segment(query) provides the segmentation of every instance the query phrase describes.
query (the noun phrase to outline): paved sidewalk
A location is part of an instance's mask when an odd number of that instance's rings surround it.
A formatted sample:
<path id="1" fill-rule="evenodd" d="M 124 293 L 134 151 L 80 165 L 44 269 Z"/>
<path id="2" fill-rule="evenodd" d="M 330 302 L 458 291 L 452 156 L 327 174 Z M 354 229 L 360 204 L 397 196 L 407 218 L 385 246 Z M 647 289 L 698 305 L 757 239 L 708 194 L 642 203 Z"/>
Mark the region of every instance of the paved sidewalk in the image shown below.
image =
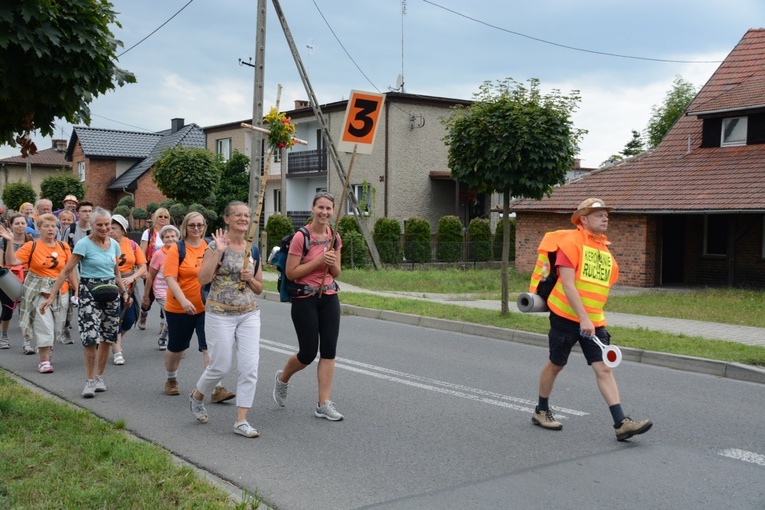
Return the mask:
<path id="1" fill-rule="evenodd" d="M 629 328 L 672 333 L 705 338 L 732 341 L 748 345 L 756 345 L 765 347 L 765 328 L 761 328 L 688 320 L 647 316 L 610 312 L 606 309 L 606 316 L 609 325 Z M 453 305 L 486 309 L 499 311 L 501 307 L 501 300 L 491 300 L 471 299 L 470 296 L 460 295 L 433 294 L 409 292 L 371 291 L 343 283 L 341 278 L 339 283 L 343 292 L 365 292 L 385 296 L 421 300 Z M 263 272 L 264 279 L 276 281 L 277 277 L 276 273 Z M 508 304 L 511 312 L 520 313 L 514 300 Z M 630 292 L 634 289 L 615 287 L 614 292 Z M 546 312 L 538 315 L 547 316 Z"/>

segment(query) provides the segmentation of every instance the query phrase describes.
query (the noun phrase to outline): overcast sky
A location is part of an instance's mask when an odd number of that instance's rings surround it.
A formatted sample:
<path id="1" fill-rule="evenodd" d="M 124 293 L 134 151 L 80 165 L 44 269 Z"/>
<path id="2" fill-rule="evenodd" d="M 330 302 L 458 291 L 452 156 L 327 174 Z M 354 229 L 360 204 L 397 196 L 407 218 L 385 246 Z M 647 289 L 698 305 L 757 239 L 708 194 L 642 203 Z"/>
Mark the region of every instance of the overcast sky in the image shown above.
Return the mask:
<path id="1" fill-rule="evenodd" d="M 653 106 L 661 103 L 677 74 L 700 88 L 720 64 L 701 62 L 723 60 L 749 28 L 765 27 L 765 0 L 537 0 L 533 2 L 506 0 L 406 0 L 403 18 L 401 0 L 281 0 L 281 5 L 320 104 L 347 98 L 352 89 L 383 92 L 396 85 L 397 75 L 403 74 L 404 92 L 470 100 L 484 81 L 540 79 L 543 89 L 579 90 L 583 99 L 574 117 L 575 126 L 588 131 L 579 147 L 583 166 L 596 167 L 631 140 L 631 129 L 644 130 Z M 114 35 L 124 43 L 118 65 L 135 73 L 138 81 L 97 98 L 91 105 L 93 127 L 156 132 L 170 127 L 170 119 L 178 116 L 203 127 L 252 117 L 253 68 L 238 64 L 254 55 L 257 0 L 113 0 L 122 28 L 114 27 Z M 265 72 L 265 111 L 274 104 L 278 83 L 283 85 L 281 109 L 293 109 L 295 99 L 307 99 L 272 3 L 268 0 Z M 70 138 L 72 126 L 60 121 L 55 138 Z M 0 158 L 18 154 L 16 149 L 0 145 Z M 50 148 L 50 140 L 37 137 L 38 149 Z M 165 22 L 155 34 L 131 48 Z"/>

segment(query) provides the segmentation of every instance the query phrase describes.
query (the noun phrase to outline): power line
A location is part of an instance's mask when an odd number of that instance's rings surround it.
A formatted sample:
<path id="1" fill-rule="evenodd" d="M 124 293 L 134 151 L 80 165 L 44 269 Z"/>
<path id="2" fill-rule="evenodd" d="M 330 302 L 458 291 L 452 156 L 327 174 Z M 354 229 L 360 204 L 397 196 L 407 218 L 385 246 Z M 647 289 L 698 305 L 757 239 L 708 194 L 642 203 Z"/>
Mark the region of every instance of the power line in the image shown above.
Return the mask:
<path id="1" fill-rule="evenodd" d="M 162 28 L 181 12 L 195 0 L 189 0 L 186 4 L 168 19 L 153 31 L 132 46 L 127 49 L 118 55 L 117 56 L 118 58 L 124 55 L 128 52 L 133 49 L 146 40 Z"/>
<path id="2" fill-rule="evenodd" d="M 137 129 L 142 131 L 151 132 L 155 132 L 155 131 L 141 127 L 135 126 L 109 118 L 95 114 L 91 113 L 91 117 L 96 117 L 113 122 L 119 124 Z"/>
<path id="3" fill-rule="evenodd" d="M 659 62 L 674 63 L 709 64 L 718 64 L 723 61 L 705 61 L 664 59 L 626 55 L 580 48 L 553 42 L 514 31 L 491 24 L 445 7 L 429 0 L 422 0 L 426 3 L 444 10 L 451 13 L 469 20 L 491 28 L 535 41 L 575 51 L 613 57 L 639 60 Z"/>

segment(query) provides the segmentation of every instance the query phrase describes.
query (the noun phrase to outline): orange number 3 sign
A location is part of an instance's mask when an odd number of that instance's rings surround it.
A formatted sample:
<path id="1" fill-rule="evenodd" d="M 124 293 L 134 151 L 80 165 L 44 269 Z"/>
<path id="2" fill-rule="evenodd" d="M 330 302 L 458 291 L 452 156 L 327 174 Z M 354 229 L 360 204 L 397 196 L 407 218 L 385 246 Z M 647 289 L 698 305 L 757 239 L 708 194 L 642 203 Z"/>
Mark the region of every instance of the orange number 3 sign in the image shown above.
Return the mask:
<path id="1" fill-rule="evenodd" d="M 352 152 L 354 147 L 357 146 L 357 153 L 371 154 L 376 134 L 378 121 L 384 100 L 384 95 L 353 90 L 347 106 L 341 139 L 338 145 L 338 150 L 345 152 Z"/>

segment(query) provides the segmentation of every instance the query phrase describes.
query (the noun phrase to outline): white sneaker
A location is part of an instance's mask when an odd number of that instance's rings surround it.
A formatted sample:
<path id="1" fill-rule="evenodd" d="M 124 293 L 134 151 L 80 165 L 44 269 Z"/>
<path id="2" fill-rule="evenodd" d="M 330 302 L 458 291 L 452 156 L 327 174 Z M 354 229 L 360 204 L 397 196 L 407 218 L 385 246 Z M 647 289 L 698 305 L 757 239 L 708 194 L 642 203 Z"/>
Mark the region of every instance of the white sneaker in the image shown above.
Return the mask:
<path id="1" fill-rule="evenodd" d="M 280 370 L 276 372 L 275 379 L 275 384 L 273 392 L 273 399 L 281 408 L 286 406 L 287 393 L 289 384 L 280 381 L 279 376 L 284 371 Z"/>
<path id="2" fill-rule="evenodd" d="M 113 364 L 116 365 L 123 365 L 125 364 L 125 360 L 123 356 L 122 352 L 119 352 L 114 354 L 113 359 Z"/>
<path id="3" fill-rule="evenodd" d="M 234 433 L 246 437 L 250 438 L 254 438 L 259 437 L 259 432 L 254 428 L 246 421 L 235 423 L 234 428 Z"/>
<path id="4" fill-rule="evenodd" d="M 196 420 L 202 423 L 206 423 L 208 420 L 208 415 L 203 401 L 196 400 L 193 396 L 195 390 L 192 390 L 189 396 L 190 409 Z"/>
<path id="5" fill-rule="evenodd" d="M 106 386 L 103 379 L 103 376 L 96 376 L 94 385 L 95 383 L 94 391 L 97 392 L 105 392 L 106 390 Z"/>
<path id="6" fill-rule="evenodd" d="M 333 402 L 328 400 L 321 406 L 317 405 L 314 413 L 316 417 L 324 418 L 333 421 L 341 421 L 345 417 L 337 411 Z"/>
<path id="7" fill-rule="evenodd" d="M 95 397 L 96 385 L 95 380 L 89 379 L 85 381 L 86 383 L 82 393 L 82 397 L 87 398 L 91 398 Z"/>

